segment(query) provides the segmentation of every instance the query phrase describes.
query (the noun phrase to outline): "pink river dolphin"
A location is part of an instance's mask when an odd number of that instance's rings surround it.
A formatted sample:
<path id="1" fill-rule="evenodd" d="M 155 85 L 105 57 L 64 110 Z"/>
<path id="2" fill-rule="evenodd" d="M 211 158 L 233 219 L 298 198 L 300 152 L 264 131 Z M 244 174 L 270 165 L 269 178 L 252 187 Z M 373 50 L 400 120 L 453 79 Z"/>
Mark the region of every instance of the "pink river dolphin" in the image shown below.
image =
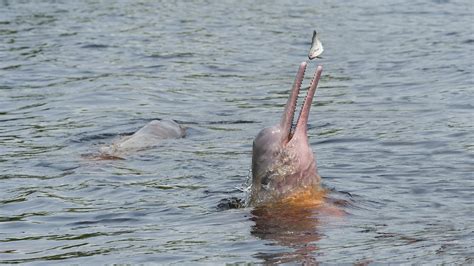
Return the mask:
<path id="1" fill-rule="evenodd" d="M 142 150 L 155 146 L 165 139 L 176 139 L 185 137 L 186 132 L 184 127 L 172 120 L 153 120 L 132 135 L 120 138 L 110 145 L 102 147 L 100 150 L 101 155 L 98 157 L 101 159 L 122 159 L 123 156 L 131 152 Z"/>
<path id="2" fill-rule="evenodd" d="M 279 124 L 265 128 L 258 133 L 253 143 L 252 170 L 252 180 L 248 205 L 255 206 L 271 204 L 289 199 L 296 199 L 301 202 L 301 197 L 316 199 L 320 200 L 322 196 L 320 184 L 321 179 L 318 173 L 314 155 L 308 141 L 307 130 L 308 119 L 312 102 L 323 69 L 319 65 L 316 70 L 294 128 L 293 122 L 299 93 L 307 65 L 307 62 L 301 62 L 280 122 Z"/>

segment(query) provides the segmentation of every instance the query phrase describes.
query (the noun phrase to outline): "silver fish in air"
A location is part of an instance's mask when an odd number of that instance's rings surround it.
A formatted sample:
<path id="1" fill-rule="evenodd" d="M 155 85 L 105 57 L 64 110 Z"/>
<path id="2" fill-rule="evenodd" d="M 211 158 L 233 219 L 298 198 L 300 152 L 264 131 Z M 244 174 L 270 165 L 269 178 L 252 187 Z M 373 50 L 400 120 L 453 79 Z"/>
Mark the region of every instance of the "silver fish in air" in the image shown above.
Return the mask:
<path id="1" fill-rule="evenodd" d="M 311 47 L 308 56 L 308 57 L 311 61 L 312 60 L 316 58 L 320 58 L 318 57 L 323 53 L 324 49 L 320 41 L 317 36 L 317 32 L 314 30 L 313 34 Z"/>

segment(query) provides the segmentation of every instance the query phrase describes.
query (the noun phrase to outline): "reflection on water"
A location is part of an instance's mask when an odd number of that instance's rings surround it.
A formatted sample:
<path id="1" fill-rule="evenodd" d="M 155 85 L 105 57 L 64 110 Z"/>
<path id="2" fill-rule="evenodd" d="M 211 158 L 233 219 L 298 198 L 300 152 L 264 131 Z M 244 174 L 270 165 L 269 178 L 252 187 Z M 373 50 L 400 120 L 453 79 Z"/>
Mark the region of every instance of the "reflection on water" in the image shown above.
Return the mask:
<path id="1" fill-rule="evenodd" d="M 318 242 L 324 235 L 323 231 L 326 223 L 338 223 L 343 222 L 347 215 L 343 208 L 351 205 L 350 197 L 340 192 L 333 191 L 333 196 L 329 198 L 327 193 L 317 195 L 326 198 L 314 199 L 303 204 L 299 201 L 292 203 L 287 202 L 255 207 L 251 212 L 252 217 L 251 220 L 255 223 L 252 227 L 251 234 L 263 240 L 269 241 L 270 245 L 278 245 L 286 248 L 282 251 L 274 252 L 261 252 L 254 255 L 269 264 L 296 262 L 310 265 L 316 263 L 320 251 L 318 247 Z"/>
<path id="2" fill-rule="evenodd" d="M 448 1 L 408 0 L 382 1 L 276 1 L 271 4 L 249 1 L 220 1 L 213 3 L 201 1 L 3 1 L 0 6 L 0 263 L 79 264 L 129 263 L 196 264 L 251 263 L 366 263 L 371 261 L 384 263 L 473 264 L 472 208 L 474 143 L 473 107 L 474 37 L 472 18 L 474 5 L 468 0 Z M 317 62 L 325 68 L 309 119 L 309 135 L 324 185 L 331 189 L 324 206 L 313 208 L 239 208 L 222 211 L 215 207 L 224 199 L 243 199 L 241 188 L 249 172 L 253 137 L 264 127 L 273 124 L 279 119 L 298 65 L 306 58 L 314 28 L 325 46 L 324 57 Z M 96 160 L 90 157 L 119 137 L 133 134 L 151 120 L 172 119 L 187 127 L 187 137 L 164 141 L 151 148 L 128 154 L 121 160 Z M 227 202 L 227 207 L 241 207 L 241 201 Z"/>
<path id="3" fill-rule="evenodd" d="M 290 208 L 282 206 L 271 208 L 257 208 L 252 211 L 253 218 L 252 219 L 255 223 L 251 231 L 253 235 L 263 240 L 271 241 L 271 243 L 291 248 L 293 251 L 286 251 L 275 253 L 260 253 L 256 254 L 257 258 L 262 259 L 267 263 L 275 264 L 276 263 L 298 262 L 309 263 L 316 263 L 313 253 L 318 250 L 317 243 L 321 236 L 318 230 L 319 221 L 315 212 L 315 207 L 301 206 Z"/>

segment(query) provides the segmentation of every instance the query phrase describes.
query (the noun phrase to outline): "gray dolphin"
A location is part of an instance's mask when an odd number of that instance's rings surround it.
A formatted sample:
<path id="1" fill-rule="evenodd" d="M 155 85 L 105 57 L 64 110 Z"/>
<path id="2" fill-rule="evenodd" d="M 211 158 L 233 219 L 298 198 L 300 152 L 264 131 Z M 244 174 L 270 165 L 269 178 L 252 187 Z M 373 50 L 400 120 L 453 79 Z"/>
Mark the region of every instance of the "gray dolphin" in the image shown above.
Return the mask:
<path id="1" fill-rule="evenodd" d="M 307 130 L 307 126 L 308 118 L 312 102 L 322 71 L 322 66 L 318 66 L 312 80 L 298 118 L 296 123 L 296 127 L 292 128 L 297 100 L 304 75 L 307 66 L 307 62 L 302 62 L 297 73 L 289 98 L 286 104 L 282 118 L 279 124 L 261 130 L 256 137 L 253 143 L 252 170 L 252 180 L 248 204 L 252 206 L 269 204 L 281 201 L 287 198 L 296 197 L 303 194 L 314 195 L 313 191 L 320 191 L 320 178 L 318 173 L 314 155 L 308 141 Z"/>
<path id="2" fill-rule="evenodd" d="M 153 120 L 132 135 L 121 138 L 113 143 L 113 144 L 100 149 L 101 154 L 105 157 L 119 157 L 129 152 L 146 149 L 154 146 L 160 143 L 164 139 L 183 138 L 185 135 L 185 128 L 172 120 Z"/>

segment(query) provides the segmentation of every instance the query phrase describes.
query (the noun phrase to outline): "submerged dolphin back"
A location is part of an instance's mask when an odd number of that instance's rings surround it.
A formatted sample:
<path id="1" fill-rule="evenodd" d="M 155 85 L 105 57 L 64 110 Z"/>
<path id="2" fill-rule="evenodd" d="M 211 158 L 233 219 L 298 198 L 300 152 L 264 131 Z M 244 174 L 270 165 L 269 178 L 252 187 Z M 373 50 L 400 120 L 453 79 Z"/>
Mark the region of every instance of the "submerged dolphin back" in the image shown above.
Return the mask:
<path id="1" fill-rule="evenodd" d="M 173 120 L 153 120 L 133 134 L 119 139 L 112 144 L 101 148 L 101 153 L 112 156 L 120 156 L 129 152 L 141 150 L 153 147 L 160 143 L 162 140 L 167 139 L 183 138 L 185 135 L 185 129 Z"/>

